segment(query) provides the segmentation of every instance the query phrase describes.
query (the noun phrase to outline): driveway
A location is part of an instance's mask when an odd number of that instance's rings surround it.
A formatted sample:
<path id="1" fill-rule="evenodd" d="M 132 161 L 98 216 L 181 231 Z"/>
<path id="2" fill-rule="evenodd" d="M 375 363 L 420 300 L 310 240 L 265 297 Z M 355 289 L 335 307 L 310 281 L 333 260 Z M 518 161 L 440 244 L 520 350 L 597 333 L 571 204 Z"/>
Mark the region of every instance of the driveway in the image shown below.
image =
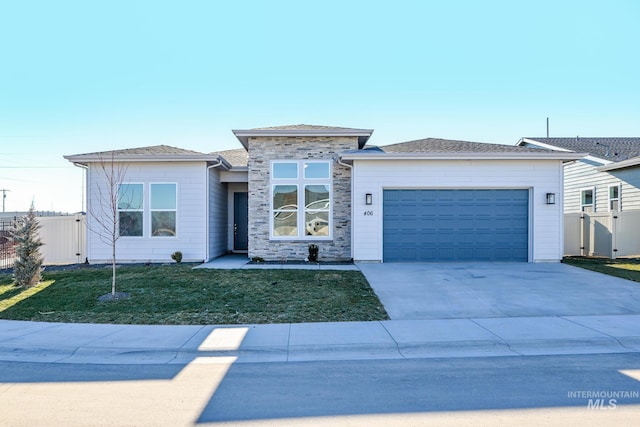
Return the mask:
<path id="1" fill-rule="evenodd" d="M 409 263 L 357 264 L 380 299 L 392 320 L 510 317 L 567 316 L 640 314 L 640 283 L 625 280 L 559 263 Z"/>

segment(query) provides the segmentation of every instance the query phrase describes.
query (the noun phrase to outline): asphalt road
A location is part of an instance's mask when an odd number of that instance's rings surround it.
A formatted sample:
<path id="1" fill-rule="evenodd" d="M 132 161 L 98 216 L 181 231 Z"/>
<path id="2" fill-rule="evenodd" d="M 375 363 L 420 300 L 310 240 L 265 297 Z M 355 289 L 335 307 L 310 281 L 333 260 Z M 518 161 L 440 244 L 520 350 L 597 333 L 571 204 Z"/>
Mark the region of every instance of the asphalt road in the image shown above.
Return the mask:
<path id="1" fill-rule="evenodd" d="M 101 425 L 108 426 L 147 425 L 162 426 L 213 425 L 423 425 L 434 423 L 441 425 L 636 425 L 640 416 L 640 354 L 620 354 L 565 356 L 512 357 L 262 363 L 234 363 L 232 358 L 197 359 L 188 365 L 100 365 L 0 362 L 0 426 L 82 426 Z"/>

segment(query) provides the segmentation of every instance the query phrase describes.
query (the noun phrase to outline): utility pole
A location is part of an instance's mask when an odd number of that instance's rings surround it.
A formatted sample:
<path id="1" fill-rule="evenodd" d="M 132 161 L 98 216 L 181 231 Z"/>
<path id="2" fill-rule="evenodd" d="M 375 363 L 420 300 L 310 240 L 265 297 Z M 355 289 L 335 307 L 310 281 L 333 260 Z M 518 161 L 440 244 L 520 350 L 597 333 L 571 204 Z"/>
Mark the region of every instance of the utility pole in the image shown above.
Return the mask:
<path id="1" fill-rule="evenodd" d="M 11 191 L 7 189 L 0 189 L 0 190 L 2 193 L 2 212 L 5 213 L 5 205 L 6 193 Z"/>

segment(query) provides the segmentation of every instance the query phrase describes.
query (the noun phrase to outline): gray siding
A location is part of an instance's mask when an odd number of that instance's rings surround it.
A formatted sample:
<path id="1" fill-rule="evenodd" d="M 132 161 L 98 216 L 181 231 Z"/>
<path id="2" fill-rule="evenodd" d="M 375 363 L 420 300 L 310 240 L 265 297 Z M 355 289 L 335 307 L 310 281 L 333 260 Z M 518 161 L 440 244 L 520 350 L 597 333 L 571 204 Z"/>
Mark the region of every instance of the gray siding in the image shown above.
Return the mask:
<path id="1" fill-rule="evenodd" d="M 595 212 L 609 212 L 609 186 L 621 184 L 621 211 L 635 211 L 640 210 L 640 167 L 630 168 L 607 172 L 600 172 L 596 169 L 603 164 L 592 160 L 584 159 L 566 164 L 564 168 L 564 213 L 581 212 L 581 189 L 595 188 Z M 535 144 L 525 143 L 525 147 L 541 148 Z"/>
<path id="2" fill-rule="evenodd" d="M 209 257 L 214 258 L 224 255 L 227 251 L 227 228 L 228 218 L 227 195 L 227 184 L 220 182 L 220 171 L 215 168 L 211 168 L 208 173 L 209 211 L 208 223 Z"/>
<path id="3" fill-rule="evenodd" d="M 602 165 L 587 159 L 566 164 L 564 171 L 564 213 L 581 212 L 580 204 L 581 190 L 586 188 L 595 187 L 595 212 L 609 212 L 609 186 L 621 184 L 621 211 L 627 211 L 640 210 L 640 168 L 631 168 L 608 172 L 600 172 L 596 169 Z"/>

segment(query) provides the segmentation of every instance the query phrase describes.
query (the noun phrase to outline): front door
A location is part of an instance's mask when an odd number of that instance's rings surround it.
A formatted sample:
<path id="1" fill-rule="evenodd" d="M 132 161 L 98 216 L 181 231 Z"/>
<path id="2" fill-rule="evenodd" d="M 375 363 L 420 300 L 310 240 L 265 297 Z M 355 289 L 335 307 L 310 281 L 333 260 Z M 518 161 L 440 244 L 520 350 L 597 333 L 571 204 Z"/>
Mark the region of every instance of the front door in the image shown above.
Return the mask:
<path id="1" fill-rule="evenodd" d="M 234 192 L 234 251 L 248 251 L 248 192 Z"/>

